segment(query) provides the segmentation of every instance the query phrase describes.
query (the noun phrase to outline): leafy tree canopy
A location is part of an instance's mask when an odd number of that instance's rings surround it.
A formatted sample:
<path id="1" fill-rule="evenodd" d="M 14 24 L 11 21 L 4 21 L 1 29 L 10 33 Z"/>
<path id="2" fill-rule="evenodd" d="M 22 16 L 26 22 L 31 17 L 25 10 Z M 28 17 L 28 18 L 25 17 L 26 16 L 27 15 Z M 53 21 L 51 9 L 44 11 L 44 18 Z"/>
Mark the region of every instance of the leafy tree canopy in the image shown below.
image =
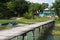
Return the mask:
<path id="1" fill-rule="evenodd" d="M 60 20 L 60 0 L 56 0 L 54 4 L 53 2 L 53 8 L 55 8 L 55 12 L 58 16 Z"/>
<path id="2" fill-rule="evenodd" d="M 42 5 L 43 9 L 48 8 L 49 4 L 47 3 L 42 3 Z"/>

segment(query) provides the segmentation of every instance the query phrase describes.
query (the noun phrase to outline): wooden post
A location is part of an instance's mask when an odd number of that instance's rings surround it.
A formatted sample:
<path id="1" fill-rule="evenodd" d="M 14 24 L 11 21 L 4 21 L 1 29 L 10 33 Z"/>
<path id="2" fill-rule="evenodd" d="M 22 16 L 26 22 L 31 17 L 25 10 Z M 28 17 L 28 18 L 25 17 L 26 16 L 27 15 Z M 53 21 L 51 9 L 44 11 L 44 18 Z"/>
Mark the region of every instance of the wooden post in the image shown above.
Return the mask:
<path id="1" fill-rule="evenodd" d="M 24 37 L 26 36 L 22 35 L 22 40 L 24 40 Z"/>
<path id="2" fill-rule="evenodd" d="M 45 25 L 42 25 L 42 34 L 44 34 L 46 29 Z"/>
<path id="3" fill-rule="evenodd" d="M 44 25 L 42 25 L 42 30 L 44 33 Z"/>
<path id="4" fill-rule="evenodd" d="M 16 40 L 18 40 L 18 36 L 17 35 Z"/>
<path id="5" fill-rule="evenodd" d="M 23 36 L 22 40 L 24 40 L 24 38 L 27 40 L 28 40 L 28 37 L 26 33 L 21 36 Z"/>
<path id="6" fill-rule="evenodd" d="M 35 31 L 34 33 L 35 30 L 36 29 L 32 30 L 32 34 L 33 40 L 35 40 Z"/>
<path id="7" fill-rule="evenodd" d="M 25 36 L 26 40 L 28 40 L 28 36 L 27 35 Z"/>
<path id="8" fill-rule="evenodd" d="M 53 21 L 53 27 L 55 27 L 55 21 Z"/>
<path id="9" fill-rule="evenodd" d="M 39 28 L 39 37 L 40 35 L 40 26 Z"/>

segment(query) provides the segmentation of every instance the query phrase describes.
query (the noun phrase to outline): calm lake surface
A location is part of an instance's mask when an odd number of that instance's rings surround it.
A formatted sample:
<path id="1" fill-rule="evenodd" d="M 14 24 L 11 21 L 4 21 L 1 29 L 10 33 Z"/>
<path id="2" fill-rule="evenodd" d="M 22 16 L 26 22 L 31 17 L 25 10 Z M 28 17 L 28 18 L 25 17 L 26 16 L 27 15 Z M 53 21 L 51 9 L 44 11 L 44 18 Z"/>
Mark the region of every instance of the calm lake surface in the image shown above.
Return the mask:
<path id="1" fill-rule="evenodd" d="M 49 35 L 46 40 L 60 40 L 60 36 L 53 36 Z M 28 35 L 28 40 L 33 40 L 33 39 L 31 35 L 32 34 Z M 22 36 L 20 36 L 19 35 L 18 40 L 22 40 Z M 35 40 L 41 40 L 39 39 L 41 38 L 38 39 L 38 37 L 36 35 Z M 15 38 L 11 40 L 16 40 L 16 38 Z M 25 40 L 26 40 L 26 39 L 25 38 Z"/>
<path id="2" fill-rule="evenodd" d="M 47 38 L 47 40 L 60 40 L 60 36 L 55 36 L 49 35 Z"/>
<path id="3" fill-rule="evenodd" d="M 60 36 L 54 35 L 49 35 L 45 38 L 47 39 L 42 39 L 43 40 L 60 40 Z M 39 32 L 37 28 L 35 31 L 35 35 L 34 33 L 35 36 L 35 40 L 41 40 L 41 38 L 43 38 L 39 36 Z M 33 40 L 32 31 L 28 33 L 27 32 L 28 40 Z M 60 32 L 60 28 L 56 27 L 54 28 L 56 29 L 53 29 L 58 31 L 59 30 Z M 18 40 L 21 40 L 22 40 L 22 36 L 18 36 Z M 11 39 L 13 40 L 17 40 L 16 38 Z M 26 40 L 26 38 L 24 39 Z M 41 35 L 41 34 L 40 33 L 40 35 Z"/>

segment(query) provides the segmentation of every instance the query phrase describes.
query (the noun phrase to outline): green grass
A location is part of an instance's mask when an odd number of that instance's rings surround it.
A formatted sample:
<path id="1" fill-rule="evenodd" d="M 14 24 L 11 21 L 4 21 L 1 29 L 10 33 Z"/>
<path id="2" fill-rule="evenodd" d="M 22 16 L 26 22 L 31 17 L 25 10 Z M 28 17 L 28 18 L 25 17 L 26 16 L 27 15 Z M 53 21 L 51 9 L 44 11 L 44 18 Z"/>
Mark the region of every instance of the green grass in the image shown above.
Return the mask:
<path id="1" fill-rule="evenodd" d="M 0 30 L 4 30 L 12 28 L 12 26 L 2 26 L 1 25 Z"/>
<path id="2" fill-rule="evenodd" d="M 52 34 L 55 36 L 60 36 L 60 31 L 53 30 Z"/>
<path id="3" fill-rule="evenodd" d="M 31 24 L 31 23 L 42 22 L 49 20 L 50 18 L 45 17 L 47 18 L 43 17 L 39 17 L 41 18 L 29 19 L 22 18 L 17 21 L 20 23 Z"/>
<path id="4" fill-rule="evenodd" d="M 0 24 L 4 23 L 13 22 L 16 20 L 4 19 L 0 19 Z M 0 30 L 4 30 L 12 28 L 11 26 L 0 26 Z"/>
<path id="5" fill-rule="evenodd" d="M 46 17 L 42 17 L 33 19 L 27 19 L 22 17 L 22 18 L 18 20 L 14 20 L 6 19 L 0 19 L 0 23 L 4 23 L 13 22 L 24 23 L 30 24 L 29 23 L 41 22 L 49 20 L 51 18 Z"/>
<path id="6" fill-rule="evenodd" d="M 55 18 L 55 28 L 53 30 L 52 34 L 55 36 L 60 36 L 60 20 L 57 18 Z"/>
<path id="7" fill-rule="evenodd" d="M 4 19 L 0 19 L 0 23 L 3 23 L 14 22 L 15 20 Z"/>
<path id="8" fill-rule="evenodd" d="M 19 24 L 23 23 L 21 24 L 32 24 L 37 22 L 41 22 L 49 20 L 51 18 L 43 17 L 32 19 L 26 19 L 22 17 L 21 19 L 17 20 L 5 19 L 0 19 L 0 23 L 2 24 L 3 23 L 14 22 L 18 22 Z M 2 26 L 4 27 L 0 27 L 0 30 L 9 29 L 11 27 L 7 26 Z"/>
<path id="9" fill-rule="evenodd" d="M 60 24 L 60 20 L 57 19 L 59 18 L 55 18 L 55 24 Z"/>

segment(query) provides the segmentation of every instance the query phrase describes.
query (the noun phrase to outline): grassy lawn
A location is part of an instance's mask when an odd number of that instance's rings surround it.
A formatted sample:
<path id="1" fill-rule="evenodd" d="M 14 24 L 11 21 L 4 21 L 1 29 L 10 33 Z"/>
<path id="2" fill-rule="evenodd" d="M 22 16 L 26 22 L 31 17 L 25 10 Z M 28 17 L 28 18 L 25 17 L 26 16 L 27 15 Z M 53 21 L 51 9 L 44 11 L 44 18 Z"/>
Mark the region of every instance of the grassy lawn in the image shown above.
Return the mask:
<path id="1" fill-rule="evenodd" d="M 60 20 L 55 20 L 55 24 L 60 24 Z"/>
<path id="2" fill-rule="evenodd" d="M 24 23 L 27 24 L 25 23 L 30 24 L 28 23 L 32 24 L 30 23 L 41 22 L 46 21 L 50 19 L 51 18 L 46 17 L 42 17 L 33 19 L 28 19 L 21 17 L 23 18 L 18 19 L 20 20 L 13 19 L 15 20 L 7 19 L 0 19 L 0 23 L 4 23 L 13 22 L 23 23 L 24 25 Z"/>
<path id="3" fill-rule="evenodd" d="M 4 30 L 12 28 L 12 26 L 2 26 L 1 25 L 0 30 Z"/>
<path id="4" fill-rule="evenodd" d="M 59 18 L 55 18 L 55 27 L 52 33 L 53 35 L 60 36 L 60 20 L 57 19 Z"/>
<path id="5" fill-rule="evenodd" d="M 49 20 L 51 18 L 45 17 L 39 17 L 41 18 L 29 19 L 22 18 L 18 20 L 18 23 L 22 23 L 29 24 L 39 22 L 43 22 Z"/>
<path id="6" fill-rule="evenodd" d="M 57 19 L 59 18 L 55 18 L 55 24 L 60 24 L 60 20 Z"/>
<path id="7" fill-rule="evenodd" d="M 60 31 L 53 30 L 52 34 L 55 36 L 60 36 Z"/>
<path id="8" fill-rule="evenodd" d="M 6 19 L 0 19 L 0 23 L 4 23 L 13 22 L 16 20 Z"/>
<path id="9" fill-rule="evenodd" d="M 22 17 L 23 18 L 18 19 L 20 20 L 13 19 L 15 20 L 7 19 L 0 19 L 0 23 L 2 24 L 3 23 L 14 22 L 18 22 L 20 24 L 30 24 L 38 22 L 43 22 L 48 20 L 51 19 L 47 17 L 43 17 L 32 19 L 26 19 Z M 2 26 L 1 28 L 0 26 L 0 30 L 8 29 L 12 27 L 9 26 Z"/>

